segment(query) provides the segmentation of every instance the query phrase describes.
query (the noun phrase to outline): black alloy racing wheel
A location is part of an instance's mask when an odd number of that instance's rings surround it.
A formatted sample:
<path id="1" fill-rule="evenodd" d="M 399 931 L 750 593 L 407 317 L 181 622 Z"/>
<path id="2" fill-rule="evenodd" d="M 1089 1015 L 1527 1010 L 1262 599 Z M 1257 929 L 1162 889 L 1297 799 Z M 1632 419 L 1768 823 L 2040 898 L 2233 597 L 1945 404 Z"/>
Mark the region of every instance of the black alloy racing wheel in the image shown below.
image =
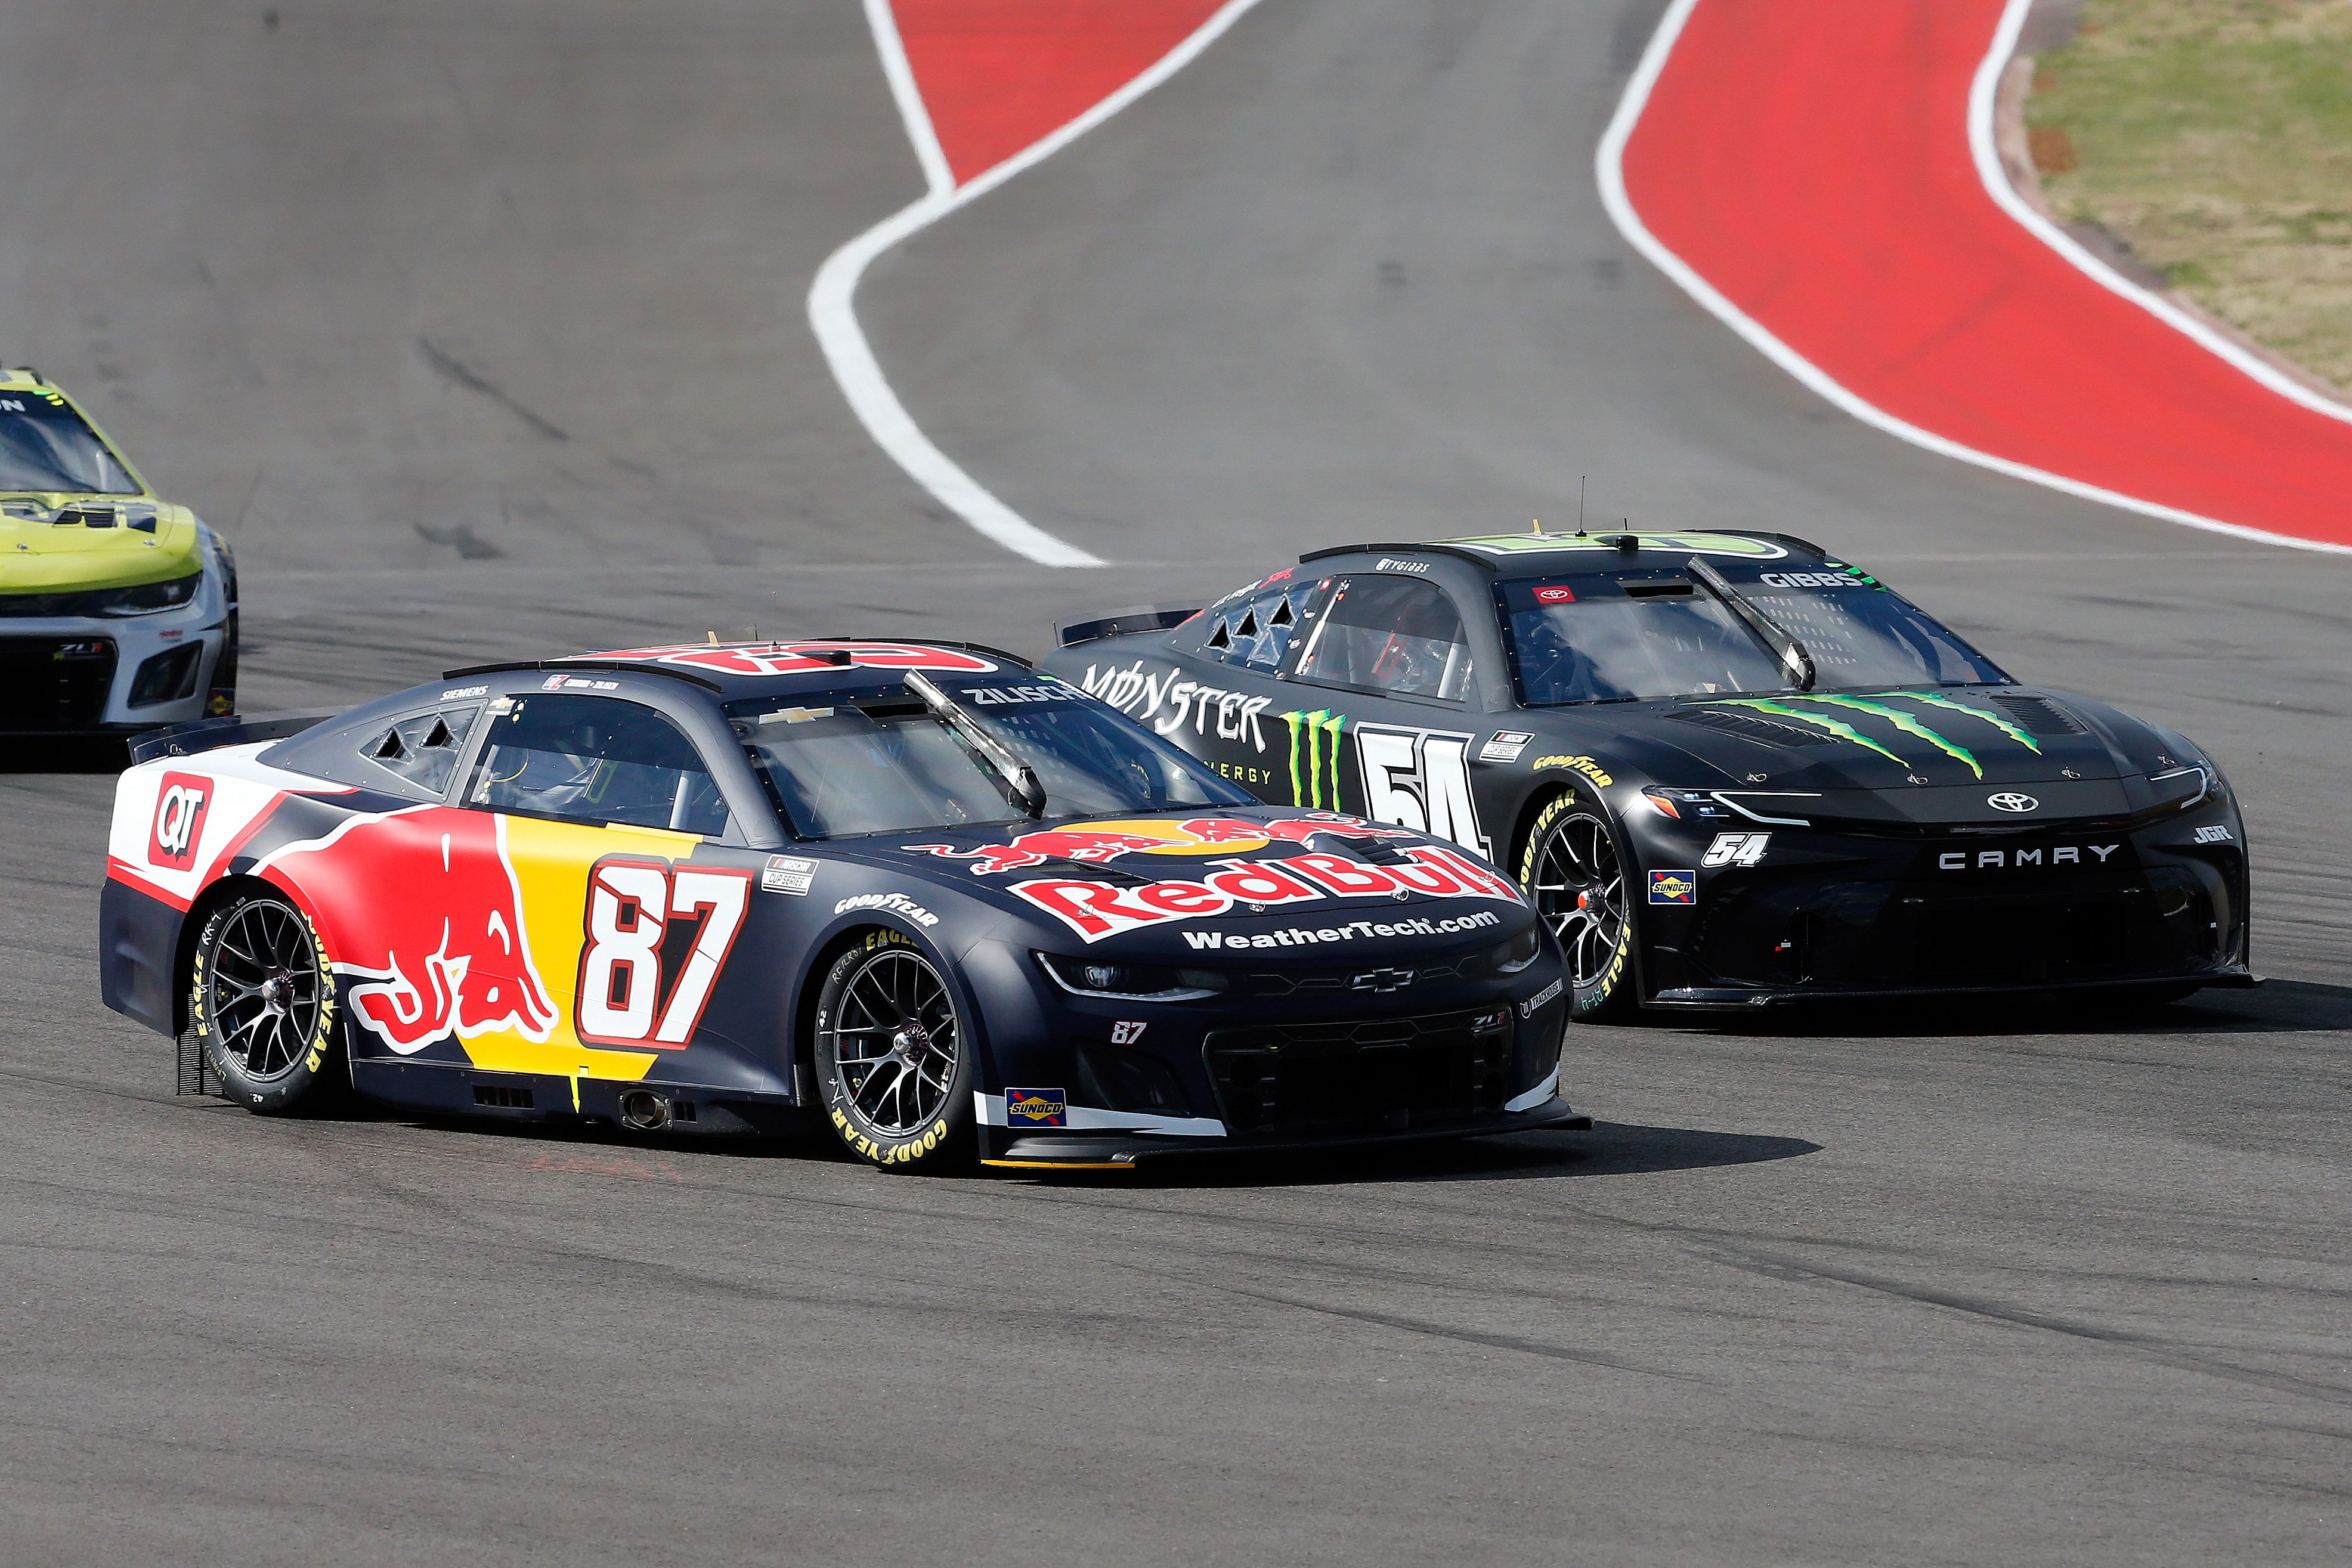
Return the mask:
<path id="1" fill-rule="evenodd" d="M 829 1120 L 845 1145 L 858 1156 L 887 1170 L 933 1172 L 969 1166 L 974 1152 L 971 1054 L 951 994 L 934 960 L 914 940 L 893 928 L 868 931 L 834 961 L 823 982 L 815 1021 L 814 1068 Z"/>
<path id="2" fill-rule="evenodd" d="M 1633 1008 L 1636 988 L 1633 960 L 1633 925 L 1626 858 L 1605 805 L 1574 786 L 1545 804 L 1530 827 L 1517 877 L 1541 918 L 1554 931 L 1567 957 L 1571 983 L 1571 1017 L 1581 1023 L 1624 1017 Z"/>
<path id="3" fill-rule="evenodd" d="M 348 1061 L 339 1043 L 333 977 L 324 947 L 309 918 L 289 900 L 272 891 L 235 895 L 214 911 L 199 933 L 192 959 L 188 1011 L 190 1028 L 227 1096 L 260 1114 L 278 1114 L 317 1106 L 347 1082 Z"/>

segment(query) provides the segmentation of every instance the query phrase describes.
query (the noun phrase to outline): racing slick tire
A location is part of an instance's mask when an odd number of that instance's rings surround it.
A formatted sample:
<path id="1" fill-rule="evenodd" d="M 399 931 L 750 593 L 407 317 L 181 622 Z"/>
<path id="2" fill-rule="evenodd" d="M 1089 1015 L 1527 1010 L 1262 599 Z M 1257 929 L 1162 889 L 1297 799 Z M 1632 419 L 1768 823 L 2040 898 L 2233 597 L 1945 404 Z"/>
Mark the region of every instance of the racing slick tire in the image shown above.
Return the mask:
<path id="1" fill-rule="evenodd" d="M 1573 784 L 1544 804 L 1529 826 L 1517 871 L 1518 881 L 1539 915 L 1557 936 L 1567 958 L 1571 985 L 1570 1019 L 1582 1024 L 1623 1019 L 1633 1010 L 1638 989 L 1633 959 L 1633 912 L 1622 841 L 1604 803 Z"/>
<path id="2" fill-rule="evenodd" d="M 333 973 L 319 934 L 304 912 L 275 891 L 235 894 L 214 910 L 198 934 L 191 961 L 188 1014 L 190 1029 L 227 1097 L 258 1114 L 285 1114 L 319 1108 L 335 1099 L 348 1081 L 348 1061 L 340 1043 Z"/>
<path id="3" fill-rule="evenodd" d="M 961 1023 L 952 994 L 932 956 L 911 937 L 893 928 L 874 928 L 862 933 L 830 965 L 821 988 L 814 1022 L 813 1064 L 829 1123 L 852 1155 L 888 1171 L 930 1174 L 968 1168 L 976 1155 L 971 1089 L 973 1043 Z"/>

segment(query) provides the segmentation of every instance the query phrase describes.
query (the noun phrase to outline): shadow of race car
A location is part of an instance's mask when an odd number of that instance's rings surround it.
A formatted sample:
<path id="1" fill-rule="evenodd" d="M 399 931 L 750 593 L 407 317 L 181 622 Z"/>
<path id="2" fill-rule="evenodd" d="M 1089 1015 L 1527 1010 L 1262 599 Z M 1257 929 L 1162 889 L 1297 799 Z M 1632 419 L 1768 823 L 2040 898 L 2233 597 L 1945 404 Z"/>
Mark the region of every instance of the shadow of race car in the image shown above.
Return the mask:
<path id="1" fill-rule="evenodd" d="M 844 642 L 666 646 L 464 670 L 287 734 L 232 721 L 173 729 L 144 742 L 119 786 L 101 909 L 104 1000 L 166 1034 L 190 1036 L 226 1096 L 261 1113 L 295 1111 L 338 1086 L 410 1110 L 519 1119 L 588 1116 L 642 1130 L 765 1130 L 814 1107 L 857 1155 L 886 1167 L 1118 1168 L 1179 1153 L 1584 1125 L 1557 1092 L 1566 988 L 1559 948 L 1508 879 L 1445 840 L 1328 810 L 1268 808 L 1112 708 L 1004 653 L 971 644 Z"/>
<path id="2" fill-rule="evenodd" d="M 1044 666 L 1085 687 L 1266 800 L 1411 825 L 1511 868 L 1568 951 L 1577 1019 L 1601 1019 L 1634 1006 L 1723 1009 L 1818 998 L 2101 988 L 2147 1000 L 2255 982 L 2248 966 L 2247 861 L 2241 814 L 2219 767 L 2182 736 L 2088 698 L 2025 685 L 1872 575 L 1791 536 L 1727 532 L 1531 535 L 1320 549 L 1200 611 L 1132 611 L 1068 626 Z"/>

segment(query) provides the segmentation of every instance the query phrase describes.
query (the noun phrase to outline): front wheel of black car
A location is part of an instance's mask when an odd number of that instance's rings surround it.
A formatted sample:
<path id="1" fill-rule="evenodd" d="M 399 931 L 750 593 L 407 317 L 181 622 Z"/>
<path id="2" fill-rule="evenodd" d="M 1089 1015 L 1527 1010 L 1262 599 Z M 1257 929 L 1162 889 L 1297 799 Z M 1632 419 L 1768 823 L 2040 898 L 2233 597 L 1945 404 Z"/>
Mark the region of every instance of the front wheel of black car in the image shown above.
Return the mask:
<path id="1" fill-rule="evenodd" d="M 1581 1022 L 1598 1022 L 1625 1016 L 1633 1007 L 1636 987 L 1632 953 L 1634 937 L 1629 878 L 1621 841 L 1604 805 L 1574 789 L 1547 802 L 1530 826 L 1517 876 L 1539 915 L 1558 937 L 1567 959 L 1571 983 L 1571 1018 Z"/>
<path id="2" fill-rule="evenodd" d="M 887 1170 L 929 1172 L 963 1168 L 974 1156 L 971 1046 L 945 979 L 925 949 L 895 929 L 868 930 L 834 961 L 823 980 L 815 1022 L 814 1064 L 829 1120 L 845 1145 L 856 1155 Z"/>
<path id="3" fill-rule="evenodd" d="M 322 944 L 306 915 L 275 892 L 233 896 L 213 912 L 199 933 L 192 960 L 188 1017 L 194 1038 L 228 1097 L 258 1114 L 284 1114 L 314 1108 L 332 1099 L 344 1082 L 348 1066 L 338 1042 L 333 976 Z"/>

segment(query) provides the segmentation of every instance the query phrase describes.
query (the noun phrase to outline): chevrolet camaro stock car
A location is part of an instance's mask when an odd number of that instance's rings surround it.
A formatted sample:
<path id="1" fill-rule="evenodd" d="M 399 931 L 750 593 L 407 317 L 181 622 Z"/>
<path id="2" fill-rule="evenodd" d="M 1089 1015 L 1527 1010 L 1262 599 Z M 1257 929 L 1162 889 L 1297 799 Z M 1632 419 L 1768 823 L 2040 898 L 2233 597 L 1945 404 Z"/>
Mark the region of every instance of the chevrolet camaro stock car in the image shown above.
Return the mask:
<path id="1" fill-rule="evenodd" d="M 1558 1092 L 1567 980 L 1559 946 L 1512 883 L 1449 838 L 1313 806 L 1269 805 L 1079 688 L 977 645 L 857 642 L 682 645 L 467 670 L 307 726 L 221 719 L 143 740 L 118 789 L 101 905 L 101 989 L 109 1006 L 195 1046 L 227 1096 L 258 1112 L 292 1111 L 341 1087 L 414 1111 L 507 1118 L 597 1117 L 638 1129 L 761 1130 L 801 1106 L 821 1113 L 855 1154 L 885 1167 L 1117 1168 L 1189 1150 L 1454 1135 L 1586 1124 Z"/>
<path id="2" fill-rule="evenodd" d="M 1131 611 L 1062 629 L 1063 646 L 1042 663 L 1271 802 L 1413 826 L 1512 870 L 1569 955 L 1574 1017 L 1595 1019 L 1634 1005 L 1724 1009 L 1816 997 L 2105 988 L 2141 1000 L 2250 983 L 2244 826 L 2221 770 L 2187 738 L 2093 699 L 2024 685 L 1868 572 L 1785 534 L 1635 532 L 1510 536 L 1320 549 L 1200 611 Z"/>
<path id="3" fill-rule="evenodd" d="M 0 733 L 128 732 L 234 711 L 237 654 L 237 589 L 235 564 L 226 545 L 186 507 L 164 502 L 66 392 L 29 369 L 0 370 Z"/>

